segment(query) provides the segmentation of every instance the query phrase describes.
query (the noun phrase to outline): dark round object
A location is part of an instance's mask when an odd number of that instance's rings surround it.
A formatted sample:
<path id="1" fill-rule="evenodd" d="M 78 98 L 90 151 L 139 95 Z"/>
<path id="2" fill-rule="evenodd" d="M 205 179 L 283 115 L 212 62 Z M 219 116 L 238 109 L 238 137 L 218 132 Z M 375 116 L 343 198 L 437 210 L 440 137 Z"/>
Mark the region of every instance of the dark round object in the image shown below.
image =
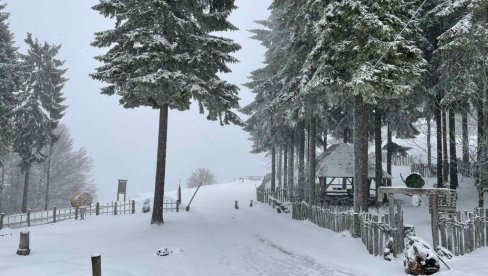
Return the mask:
<path id="1" fill-rule="evenodd" d="M 421 175 L 417 173 L 412 173 L 406 178 L 405 183 L 407 187 L 412 188 L 421 188 L 425 185 L 425 181 Z"/>

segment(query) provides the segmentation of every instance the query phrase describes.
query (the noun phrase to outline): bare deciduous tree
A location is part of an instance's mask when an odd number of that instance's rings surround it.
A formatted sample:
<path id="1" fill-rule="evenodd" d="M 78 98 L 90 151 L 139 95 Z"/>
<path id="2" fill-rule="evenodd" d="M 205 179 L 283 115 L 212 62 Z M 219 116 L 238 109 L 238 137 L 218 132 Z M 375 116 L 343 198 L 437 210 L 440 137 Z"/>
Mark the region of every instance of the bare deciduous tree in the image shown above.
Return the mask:
<path id="1" fill-rule="evenodd" d="M 205 168 L 200 168 L 195 171 L 194 171 L 190 177 L 187 182 L 187 187 L 191 188 L 196 187 L 201 183 L 204 183 L 201 185 L 211 185 L 216 183 L 215 178 L 211 171 Z"/>

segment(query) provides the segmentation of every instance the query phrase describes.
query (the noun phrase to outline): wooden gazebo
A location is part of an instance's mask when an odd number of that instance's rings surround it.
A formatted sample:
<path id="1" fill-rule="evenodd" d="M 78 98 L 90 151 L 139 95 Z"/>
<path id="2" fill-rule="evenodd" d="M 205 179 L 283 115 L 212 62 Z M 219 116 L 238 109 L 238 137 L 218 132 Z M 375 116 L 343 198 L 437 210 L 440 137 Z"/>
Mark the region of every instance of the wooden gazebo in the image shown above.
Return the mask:
<path id="1" fill-rule="evenodd" d="M 316 176 L 319 180 L 320 189 L 320 193 L 322 196 L 335 195 L 346 195 L 351 196 L 353 195 L 354 179 L 354 149 L 353 144 L 345 143 L 333 144 L 323 153 L 317 157 L 316 164 Z M 371 185 L 375 180 L 375 166 L 369 163 L 368 168 L 368 183 L 370 188 L 370 196 L 375 196 L 371 192 L 376 189 L 371 189 Z M 393 178 L 383 170 L 383 182 L 380 186 L 386 186 L 386 180 Z"/>

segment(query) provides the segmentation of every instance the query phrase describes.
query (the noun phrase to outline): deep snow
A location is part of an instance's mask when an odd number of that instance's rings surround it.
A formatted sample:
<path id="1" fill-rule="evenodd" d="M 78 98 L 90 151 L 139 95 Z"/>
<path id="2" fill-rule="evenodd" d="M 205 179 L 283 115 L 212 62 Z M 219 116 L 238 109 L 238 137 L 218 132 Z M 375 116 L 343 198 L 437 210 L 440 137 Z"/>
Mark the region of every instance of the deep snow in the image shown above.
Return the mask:
<path id="1" fill-rule="evenodd" d="M 50 225 L 31 227 L 31 256 L 22 257 L 15 254 L 18 244 L 19 229 L 11 230 L 13 236 L 0 236 L 0 275 L 91 275 L 90 255 L 101 253 L 103 275 L 316 275 L 403 275 L 402 258 L 389 262 L 369 255 L 359 239 L 354 239 L 345 234 L 338 234 L 318 227 L 308 222 L 293 221 L 289 214 L 278 214 L 269 206 L 261 204 L 249 208 L 249 201 L 255 198 L 255 187 L 260 183 L 247 181 L 202 187 L 193 201 L 190 212 L 165 213 L 165 224 L 161 226 L 149 225 L 150 213 L 142 214 L 139 206 L 136 215 L 127 215 L 90 217 L 83 221 L 65 221 Z M 481 249 L 466 257 L 460 257 L 448 262 L 454 271 L 443 271 L 440 275 L 488 275 L 488 249 Z M 155 253 L 163 247 L 174 252 L 164 258 Z M 189 200 L 194 189 L 183 190 L 183 205 Z M 234 200 L 239 200 L 240 209 L 234 209 Z"/>

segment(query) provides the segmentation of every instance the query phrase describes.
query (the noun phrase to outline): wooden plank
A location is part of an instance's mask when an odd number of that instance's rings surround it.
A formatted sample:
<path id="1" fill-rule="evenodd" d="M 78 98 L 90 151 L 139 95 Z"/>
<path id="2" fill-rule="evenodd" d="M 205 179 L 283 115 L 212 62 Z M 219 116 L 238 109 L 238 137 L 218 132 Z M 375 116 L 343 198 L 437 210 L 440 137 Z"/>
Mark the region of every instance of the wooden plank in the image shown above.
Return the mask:
<path id="1" fill-rule="evenodd" d="M 416 188 L 394 187 L 380 187 L 378 191 L 378 200 L 381 201 L 384 195 L 387 194 L 393 194 L 395 193 L 409 195 L 411 196 L 416 195 L 446 195 L 444 196 L 450 195 L 454 190 L 443 188 Z"/>

